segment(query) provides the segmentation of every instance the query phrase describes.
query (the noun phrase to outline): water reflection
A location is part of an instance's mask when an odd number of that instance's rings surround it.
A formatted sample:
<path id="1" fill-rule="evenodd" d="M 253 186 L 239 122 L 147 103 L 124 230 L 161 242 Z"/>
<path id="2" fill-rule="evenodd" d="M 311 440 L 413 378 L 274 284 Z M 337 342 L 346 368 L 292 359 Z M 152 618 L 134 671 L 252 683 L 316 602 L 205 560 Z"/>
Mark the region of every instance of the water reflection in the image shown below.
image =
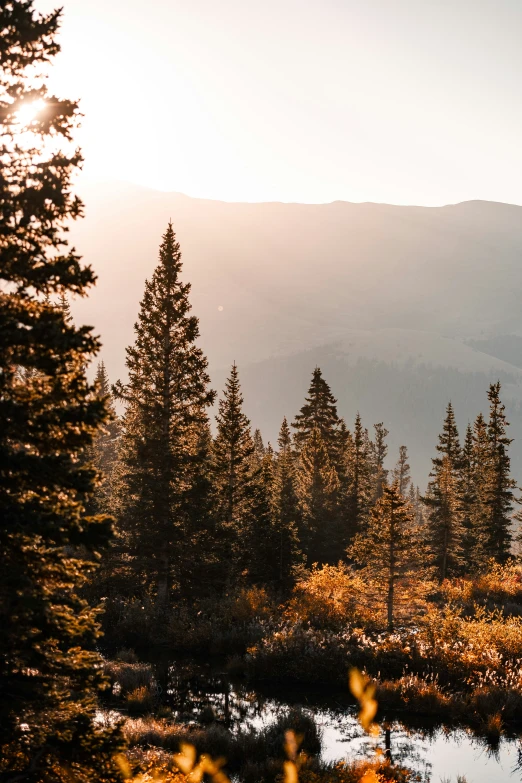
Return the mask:
<path id="1" fill-rule="evenodd" d="M 347 696 L 326 697 L 320 693 L 260 691 L 242 682 L 235 681 L 224 671 L 192 661 L 160 662 L 156 668 L 156 686 L 162 702 L 168 705 L 177 721 L 202 724 L 218 723 L 233 732 L 261 729 L 274 721 L 284 711 L 297 706 L 313 717 L 322 733 L 322 760 L 332 762 L 340 760 L 368 757 L 378 751 L 398 764 L 413 770 L 418 781 L 436 783 L 445 780 L 456 781 L 458 775 L 465 776 L 467 783 L 517 783 L 521 779 L 522 761 L 522 748 L 518 737 L 504 739 L 495 746 L 463 729 L 453 729 L 406 716 L 399 719 L 388 716 L 382 721 L 380 736 L 368 738 L 359 726 L 354 708 Z"/>

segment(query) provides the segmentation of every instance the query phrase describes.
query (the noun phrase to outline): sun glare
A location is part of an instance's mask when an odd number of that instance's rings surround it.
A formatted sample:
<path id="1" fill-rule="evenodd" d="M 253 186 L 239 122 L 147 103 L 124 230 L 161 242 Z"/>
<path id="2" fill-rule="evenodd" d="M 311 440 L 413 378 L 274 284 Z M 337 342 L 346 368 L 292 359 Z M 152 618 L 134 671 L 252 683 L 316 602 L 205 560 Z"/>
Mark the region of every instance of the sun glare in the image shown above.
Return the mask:
<path id="1" fill-rule="evenodd" d="M 37 118 L 39 114 L 45 106 L 45 101 L 40 99 L 23 105 L 21 107 L 16 113 L 17 123 L 23 126 L 30 126 Z"/>

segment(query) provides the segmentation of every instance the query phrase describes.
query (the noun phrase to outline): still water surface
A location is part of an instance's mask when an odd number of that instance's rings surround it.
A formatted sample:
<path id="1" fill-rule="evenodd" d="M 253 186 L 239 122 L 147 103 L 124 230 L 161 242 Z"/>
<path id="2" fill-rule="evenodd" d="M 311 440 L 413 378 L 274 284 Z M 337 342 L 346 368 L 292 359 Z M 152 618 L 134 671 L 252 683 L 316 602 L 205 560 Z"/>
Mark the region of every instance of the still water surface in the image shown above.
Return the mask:
<path id="1" fill-rule="evenodd" d="M 522 742 L 518 735 L 503 739 L 493 748 L 485 738 L 473 736 L 468 730 L 438 726 L 407 715 L 384 717 L 379 737 L 368 738 L 357 723 L 356 710 L 346 694 L 325 695 L 317 692 L 271 690 L 264 691 L 231 679 L 228 674 L 197 663 L 187 661 L 157 665 L 157 686 L 161 700 L 172 708 L 175 718 L 188 723 L 216 721 L 234 732 L 251 728 L 260 729 L 274 721 L 281 712 L 298 707 L 314 717 L 322 738 L 322 759 L 329 762 L 371 756 L 378 747 L 393 759 L 416 771 L 425 783 L 456 782 L 459 775 L 465 776 L 467 783 L 517 783 L 521 781 Z"/>

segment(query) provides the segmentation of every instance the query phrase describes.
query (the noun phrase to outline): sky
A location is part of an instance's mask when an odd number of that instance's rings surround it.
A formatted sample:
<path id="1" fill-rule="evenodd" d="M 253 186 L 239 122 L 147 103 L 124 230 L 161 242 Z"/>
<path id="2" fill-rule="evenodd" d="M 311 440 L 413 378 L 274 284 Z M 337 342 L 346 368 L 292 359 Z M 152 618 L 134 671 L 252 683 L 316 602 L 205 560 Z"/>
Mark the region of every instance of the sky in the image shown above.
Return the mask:
<path id="1" fill-rule="evenodd" d="M 286 201 L 319 203 L 337 200 L 437 205 L 478 198 L 522 204 L 522 0 L 147 0 L 60 0 L 64 13 L 61 40 L 63 50 L 52 70 L 51 86 L 64 97 L 79 98 L 84 117 L 77 137 L 86 158 L 84 176 L 90 180 L 123 180 L 165 191 L 177 191 L 196 197 L 237 201 Z M 36 9 L 47 10 L 57 5 L 49 0 L 36 0 Z"/>

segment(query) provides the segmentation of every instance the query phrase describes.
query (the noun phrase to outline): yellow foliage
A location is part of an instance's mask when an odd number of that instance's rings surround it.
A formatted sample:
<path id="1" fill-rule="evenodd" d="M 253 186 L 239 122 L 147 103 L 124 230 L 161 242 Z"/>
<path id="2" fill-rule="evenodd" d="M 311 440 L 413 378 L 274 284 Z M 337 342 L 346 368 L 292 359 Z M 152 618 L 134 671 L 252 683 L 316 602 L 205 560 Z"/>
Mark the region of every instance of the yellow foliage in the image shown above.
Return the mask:
<path id="1" fill-rule="evenodd" d="M 364 586 L 360 578 L 346 565 L 341 562 L 335 566 L 326 565 L 321 567 L 314 565 L 310 573 L 304 578 L 298 581 L 294 589 L 294 595 L 287 608 L 286 614 L 289 618 L 302 621 L 319 620 L 325 625 L 344 623 L 355 616 L 358 596 L 364 592 Z"/>
<path id="2" fill-rule="evenodd" d="M 349 675 L 349 684 L 352 695 L 358 700 L 360 707 L 360 711 L 358 717 L 359 721 L 366 732 L 373 735 L 378 734 L 378 729 L 372 722 L 377 712 L 378 704 L 374 697 L 376 689 L 374 684 L 364 675 L 358 669 L 352 668 Z"/>

